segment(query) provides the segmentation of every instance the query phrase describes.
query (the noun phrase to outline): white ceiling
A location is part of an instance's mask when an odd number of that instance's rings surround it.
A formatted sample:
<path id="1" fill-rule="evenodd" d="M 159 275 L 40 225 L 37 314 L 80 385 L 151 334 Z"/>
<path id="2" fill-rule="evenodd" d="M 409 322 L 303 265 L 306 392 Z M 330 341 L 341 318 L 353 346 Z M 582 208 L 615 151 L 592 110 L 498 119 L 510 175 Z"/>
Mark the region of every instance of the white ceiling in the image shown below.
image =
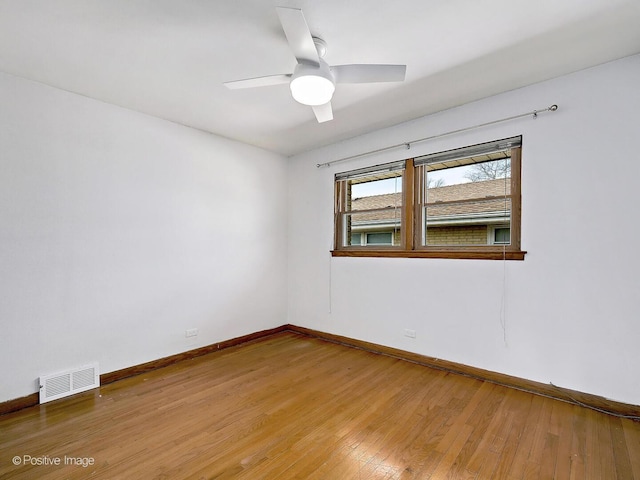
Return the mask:
<path id="1" fill-rule="evenodd" d="M 640 52 L 640 0 L 322 0 L 0 0 L 0 67 L 1 71 L 275 151 L 290 155 L 495 94 Z M 333 99 L 334 121 L 318 125 L 310 108 L 294 102 L 286 84 L 249 90 L 229 90 L 221 84 L 230 80 L 292 72 L 295 62 L 274 9 L 278 5 L 302 8 L 313 33 L 328 42 L 327 62 L 331 65 L 353 63 L 398 63 L 408 65 L 405 83 L 348 85 L 339 84 Z"/>

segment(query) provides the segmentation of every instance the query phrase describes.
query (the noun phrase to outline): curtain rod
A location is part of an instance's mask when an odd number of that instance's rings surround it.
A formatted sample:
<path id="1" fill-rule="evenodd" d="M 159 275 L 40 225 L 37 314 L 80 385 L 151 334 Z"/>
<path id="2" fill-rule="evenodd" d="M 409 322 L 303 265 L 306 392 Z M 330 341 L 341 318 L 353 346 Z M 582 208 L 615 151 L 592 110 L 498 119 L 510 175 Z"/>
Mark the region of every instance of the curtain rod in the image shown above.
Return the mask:
<path id="1" fill-rule="evenodd" d="M 454 134 L 460 133 L 471 130 L 524 117 L 531 115 L 533 119 L 537 118 L 538 114 L 549 111 L 553 112 L 558 109 L 558 105 L 554 104 L 544 109 L 537 110 L 508 117 L 497 120 L 463 128 L 410 141 L 397 144 L 369 151 L 362 153 L 341 158 L 325 163 L 317 164 L 317 168 L 328 167 L 335 164 L 378 153 L 401 147 L 404 147 L 409 150 L 413 144 L 419 143 Z"/>

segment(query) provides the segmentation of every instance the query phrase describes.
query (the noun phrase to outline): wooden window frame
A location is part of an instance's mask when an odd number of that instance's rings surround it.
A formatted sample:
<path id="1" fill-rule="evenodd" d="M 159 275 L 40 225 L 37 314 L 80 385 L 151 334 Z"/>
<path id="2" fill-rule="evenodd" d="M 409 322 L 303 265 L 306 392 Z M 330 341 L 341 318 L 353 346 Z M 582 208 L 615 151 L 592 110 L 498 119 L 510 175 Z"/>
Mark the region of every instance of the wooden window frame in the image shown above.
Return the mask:
<path id="1" fill-rule="evenodd" d="M 362 255 L 365 256 L 386 256 L 383 252 L 396 251 L 400 251 L 405 249 L 407 235 L 404 228 L 405 222 L 406 209 L 404 203 L 398 208 L 400 212 L 401 237 L 398 245 L 379 245 L 374 248 L 367 245 L 342 245 L 342 241 L 345 237 L 344 224 L 344 216 L 355 213 L 364 213 L 360 211 L 351 211 L 347 209 L 348 199 L 348 190 L 346 182 L 336 180 L 335 185 L 334 230 L 334 250 L 332 250 L 332 255 L 337 256 L 346 256 L 335 252 L 382 252 L 378 255 Z M 402 184 L 403 192 L 407 185 L 407 181 L 405 176 L 406 170 L 402 168 L 403 174 Z M 364 236 L 368 232 L 362 232 Z M 381 165 L 381 170 L 385 167 Z M 404 202 L 404 193 L 402 197 Z"/>
<path id="2" fill-rule="evenodd" d="M 401 241 L 399 246 L 390 246 L 373 248 L 369 246 L 342 246 L 344 217 L 346 213 L 347 198 L 344 181 L 335 181 L 334 249 L 330 253 L 335 257 L 366 257 L 411 258 L 472 259 L 501 260 L 524 260 L 526 252 L 521 250 L 521 146 L 511 147 L 511 182 L 510 186 L 511 212 L 510 230 L 511 234 L 511 245 L 451 246 L 421 246 L 421 232 L 420 223 L 424 176 L 420 166 L 416 167 L 412 158 L 406 160 L 403 175 L 401 222 Z"/>

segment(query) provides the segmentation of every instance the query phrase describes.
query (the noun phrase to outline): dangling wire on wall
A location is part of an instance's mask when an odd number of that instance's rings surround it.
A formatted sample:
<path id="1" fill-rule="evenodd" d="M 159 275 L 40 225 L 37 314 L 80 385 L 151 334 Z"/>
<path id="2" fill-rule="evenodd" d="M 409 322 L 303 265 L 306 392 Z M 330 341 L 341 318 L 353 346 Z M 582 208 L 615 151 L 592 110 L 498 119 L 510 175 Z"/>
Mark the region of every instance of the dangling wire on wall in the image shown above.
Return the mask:
<path id="1" fill-rule="evenodd" d="M 341 158 L 324 163 L 317 164 L 318 168 L 331 166 L 335 164 L 363 157 L 370 155 L 387 151 L 402 147 L 406 149 L 410 149 L 412 145 L 439 138 L 479 128 L 530 116 L 534 119 L 538 117 L 538 114 L 546 112 L 554 112 L 558 109 L 558 105 L 554 104 L 544 109 L 536 110 L 484 123 L 458 129 L 406 142 L 396 144 L 362 153 Z"/>
<path id="2" fill-rule="evenodd" d="M 507 307 L 506 303 L 507 299 L 507 272 L 506 249 L 506 244 L 502 244 L 502 251 L 503 255 L 502 262 L 502 286 L 500 310 L 500 321 L 503 333 L 503 338 L 504 346 L 508 348 L 507 337 Z M 503 193 L 504 203 L 503 207 L 505 216 L 507 213 L 507 183 L 505 180 L 504 185 L 504 191 Z M 511 234 L 511 228 L 510 230 L 510 236 Z"/>

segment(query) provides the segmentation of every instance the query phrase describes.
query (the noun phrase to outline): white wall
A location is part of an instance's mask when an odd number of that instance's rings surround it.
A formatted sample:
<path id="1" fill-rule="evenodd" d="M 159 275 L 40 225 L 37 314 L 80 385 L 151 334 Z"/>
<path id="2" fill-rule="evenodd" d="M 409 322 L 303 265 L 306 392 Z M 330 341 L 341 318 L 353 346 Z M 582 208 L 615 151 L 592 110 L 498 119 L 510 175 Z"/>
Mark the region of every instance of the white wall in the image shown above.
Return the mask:
<path id="1" fill-rule="evenodd" d="M 639 246 L 640 164 L 638 150 L 640 99 L 640 55 L 514 91 L 291 158 L 289 165 L 289 323 L 360 339 L 507 374 L 600 395 L 623 402 L 640 404 L 640 259 L 635 249 Z M 333 229 L 333 175 L 337 172 L 407 157 L 410 153 L 402 149 L 319 169 L 317 163 L 542 108 L 558 103 L 559 111 L 444 138 L 412 147 L 411 155 L 420 155 L 516 135 L 523 134 L 522 213 L 522 247 L 529 252 L 523 262 L 429 259 L 330 258 Z M 417 330 L 417 339 L 403 337 L 403 328 Z M 501 314 L 504 278 L 505 314 Z"/>
<path id="2" fill-rule="evenodd" d="M 0 73 L 0 402 L 35 392 L 38 376 L 97 360 L 104 373 L 286 323 L 286 161 L 283 157 L 232 141 Z M 199 328 L 197 339 L 185 339 L 187 328 Z"/>

